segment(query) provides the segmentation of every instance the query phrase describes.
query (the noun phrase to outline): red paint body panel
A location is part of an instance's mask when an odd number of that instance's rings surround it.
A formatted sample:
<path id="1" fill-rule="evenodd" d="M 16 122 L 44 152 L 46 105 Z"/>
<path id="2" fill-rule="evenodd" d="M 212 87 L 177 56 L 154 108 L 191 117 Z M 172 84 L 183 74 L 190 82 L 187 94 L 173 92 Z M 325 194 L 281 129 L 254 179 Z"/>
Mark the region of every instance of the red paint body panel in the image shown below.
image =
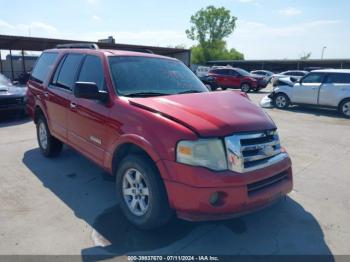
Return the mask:
<path id="1" fill-rule="evenodd" d="M 166 96 L 151 98 L 139 98 L 129 99 L 135 104 L 159 112 L 183 123 L 193 128 L 195 132 L 204 137 L 223 136 L 238 132 L 267 130 L 276 128 L 273 122 L 266 115 L 263 111 L 246 98 L 242 96 L 239 92 L 231 91 L 224 91 L 222 92 L 214 92 Z"/>
<path id="2" fill-rule="evenodd" d="M 290 191 L 292 187 L 292 179 L 291 164 L 289 158 L 274 165 L 266 168 L 243 174 L 238 174 L 230 171 L 220 172 L 215 172 L 208 169 L 176 163 L 176 145 L 181 140 L 195 140 L 201 137 L 223 137 L 234 133 L 269 130 L 277 128 L 273 122 L 262 110 L 241 94 L 233 91 L 200 93 L 144 98 L 132 98 L 118 97 L 114 89 L 108 65 L 108 56 L 133 56 L 162 57 L 156 55 L 123 51 L 110 50 L 64 49 L 54 49 L 49 51 L 59 53 L 57 60 L 45 82 L 40 84 L 32 80 L 28 80 L 28 112 L 34 119 L 36 110 L 40 109 L 47 119 L 51 133 L 63 142 L 68 144 L 111 173 L 113 156 L 120 146 L 126 143 L 135 144 L 144 150 L 155 162 L 166 187 L 170 204 L 177 212 L 179 216 L 188 219 L 195 220 L 219 218 L 242 212 L 247 212 L 263 206 Z M 96 101 L 76 98 L 72 93 L 49 87 L 51 77 L 60 60 L 63 56 L 70 52 L 94 55 L 101 58 L 105 74 L 105 82 L 110 98 L 107 104 Z M 289 173 L 287 179 L 270 188 L 263 190 L 254 196 L 248 196 L 247 189 L 248 184 L 273 176 L 284 171 Z M 210 205 L 208 200 L 212 193 L 217 191 L 224 191 L 228 196 L 223 206 L 217 207 Z M 70 103 L 75 103 L 77 107 L 71 108 Z"/>
<path id="3" fill-rule="evenodd" d="M 253 89 L 258 88 L 258 81 L 253 78 L 245 76 L 239 76 L 223 75 L 211 72 L 210 72 L 207 74 L 215 79 L 218 86 L 226 87 L 231 88 L 240 88 L 240 86 L 244 83 L 248 83 Z"/>

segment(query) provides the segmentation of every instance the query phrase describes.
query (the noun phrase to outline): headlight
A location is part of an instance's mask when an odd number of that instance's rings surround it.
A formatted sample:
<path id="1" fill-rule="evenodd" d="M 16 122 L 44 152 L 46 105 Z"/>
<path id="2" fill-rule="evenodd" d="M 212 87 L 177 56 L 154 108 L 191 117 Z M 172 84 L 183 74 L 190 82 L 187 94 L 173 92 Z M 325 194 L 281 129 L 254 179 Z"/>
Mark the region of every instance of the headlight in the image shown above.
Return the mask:
<path id="1" fill-rule="evenodd" d="M 227 161 L 223 141 L 217 138 L 213 139 L 201 139 L 194 141 L 180 141 L 177 146 L 177 162 L 186 164 L 194 166 L 199 166 L 206 167 L 216 171 L 227 170 Z"/>

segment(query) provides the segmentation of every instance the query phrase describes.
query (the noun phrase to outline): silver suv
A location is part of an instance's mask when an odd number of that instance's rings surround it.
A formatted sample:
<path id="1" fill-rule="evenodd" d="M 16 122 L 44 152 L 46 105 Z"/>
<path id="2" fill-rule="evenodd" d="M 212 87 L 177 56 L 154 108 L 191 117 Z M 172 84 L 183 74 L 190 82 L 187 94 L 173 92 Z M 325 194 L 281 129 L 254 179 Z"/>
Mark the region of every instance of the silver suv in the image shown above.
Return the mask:
<path id="1" fill-rule="evenodd" d="M 280 79 L 277 85 L 269 96 L 272 100 L 275 107 L 280 108 L 287 108 L 292 104 L 303 104 L 334 108 L 338 109 L 345 117 L 350 118 L 350 70 L 346 69 L 333 69 L 329 70 L 316 70 L 311 72 L 295 83 L 287 79 Z"/>

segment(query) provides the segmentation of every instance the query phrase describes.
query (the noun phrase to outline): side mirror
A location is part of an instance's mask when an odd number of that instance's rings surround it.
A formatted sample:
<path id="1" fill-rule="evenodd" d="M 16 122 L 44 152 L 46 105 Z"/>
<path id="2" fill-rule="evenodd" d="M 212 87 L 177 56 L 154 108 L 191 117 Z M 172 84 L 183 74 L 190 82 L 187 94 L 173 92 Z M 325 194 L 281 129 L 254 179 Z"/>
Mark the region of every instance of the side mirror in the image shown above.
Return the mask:
<path id="1" fill-rule="evenodd" d="M 300 82 L 300 80 L 298 80 L 298 79 L 294 77 L 290 77 L 290 79 L 293 83 Z"/>
<path id="2" fill-rule="evenodd" d="M 74 92 L 74 96 L 78 98 L 90 99 L 91 100 L 99 100 L 105 102 L 107 102 L 109 97 L 107 92 L 105 91 L 100 91 L 97 86 L 96 83 L 90 82 L 77 82 L 75 83 Z"/>

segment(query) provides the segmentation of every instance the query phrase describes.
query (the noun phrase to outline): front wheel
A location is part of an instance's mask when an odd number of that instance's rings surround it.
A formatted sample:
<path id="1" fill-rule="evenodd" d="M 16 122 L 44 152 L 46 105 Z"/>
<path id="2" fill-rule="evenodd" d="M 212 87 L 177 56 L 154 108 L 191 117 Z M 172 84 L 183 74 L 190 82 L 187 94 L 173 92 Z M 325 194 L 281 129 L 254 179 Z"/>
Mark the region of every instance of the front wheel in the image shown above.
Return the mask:
<path id="1" fill-rule="evenodd" d="M 280 109 L 284 109 L 288 108 L 290 103 L 289 99 L 286 95 L 282 93 L 277 93 L 279 94 L 276 94 L 273 100 L 274 106 Z"/>
<path id="2" fill-rule="evenodd" d="M 37 134 L 37 138 L 39 146 L 43 155 L 47 157 L 54 157 L 56 156 L 60 153 L 62 149 L 63 143 L 51 135 L 45 117 L 41 116 L 39 116 L 36 126 Z"/>
<path id="3" fill-rule="evenodd" d="M 339 110 L 342 115 L 347 118 L 350 118 L 350 98 L 348 98 L 341 102 L 339 106 Z"/>
<path id="4" fill-rule="evenodd" d="M 251 86 L 247 83 L 243 83 L 241 86 L 241 91 L 247 93 L 251 90 Z"/>
<path id="5" fill-rule="evenodd" d="M 170 209 L 166 192 L 165 187 L 154 162 L 144 155 L 140 154 L 133 154 L 125 157 L 121 162 L 117 171 L 116 178 L 116 182 L 117 194 L 121 209 L 124 214 L 129 221 L 136 226 L 142 229 L 151 229 L 162 226 L 168 222 L 172 215 L 172 210 Z"/>

